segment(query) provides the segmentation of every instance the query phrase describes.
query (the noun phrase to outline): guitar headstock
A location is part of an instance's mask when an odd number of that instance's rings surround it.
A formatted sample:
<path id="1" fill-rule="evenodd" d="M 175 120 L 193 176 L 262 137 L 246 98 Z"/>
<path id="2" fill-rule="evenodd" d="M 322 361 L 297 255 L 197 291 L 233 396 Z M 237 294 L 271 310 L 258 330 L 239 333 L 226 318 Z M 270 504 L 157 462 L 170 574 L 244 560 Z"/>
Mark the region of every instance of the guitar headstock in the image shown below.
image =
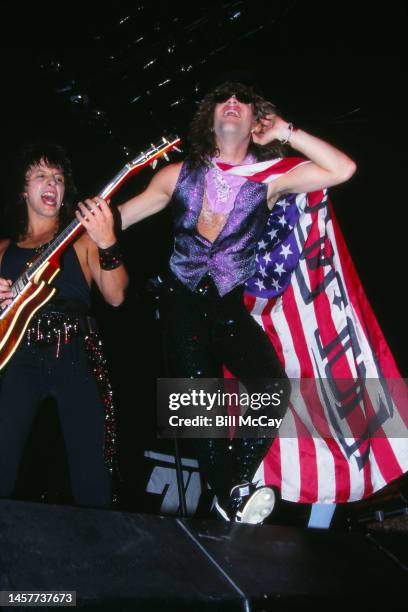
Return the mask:
<path id="1" fill-rule="evenodd" d="M 168 153 L 173 149 L 179 152 L 181 152 L 177 145 L 181 144 L 181 139 L 178 137 L 164 137 L 164 135 L 156 145 L 152 144 L 146 151 L 142 152 L 135 158 L 127 164 L 131 172 L 138 171 L 150 164 L 154 168 L 156 167 L 157 161 L 160 157 L 164 157 L 168 162 L 169 160 Z"/>
<path id="2" fill-rule="evenodd" d="M 180 151 L 177 145 L 179 145 L 182 140 L 178 137 L 162 137 L 160 141 L 155 145 L 152 144 L 145 152 L 141 152 L 138 156 L 124 166 L 121 170 L 113 179 L 98 195 L 104 199 L 109 198 L 117 191 L 127 178 L 137 173 L 148 165 L 152 165 L 154 167 L 158 159 L 163 156 L 169 162 L 168 154 L 173 148 L 178 151 Z"/>

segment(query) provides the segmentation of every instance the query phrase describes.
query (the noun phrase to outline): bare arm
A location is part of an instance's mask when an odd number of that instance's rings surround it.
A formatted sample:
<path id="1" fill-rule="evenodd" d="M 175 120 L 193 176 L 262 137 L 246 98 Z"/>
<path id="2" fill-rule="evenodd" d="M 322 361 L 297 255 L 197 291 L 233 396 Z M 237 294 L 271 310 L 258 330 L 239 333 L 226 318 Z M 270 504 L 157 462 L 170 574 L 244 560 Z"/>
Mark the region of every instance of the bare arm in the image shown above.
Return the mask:
<path id="1" fill-rule="evenodd" d="M 182 163 L 177 164 L 172 164 L 163 168 L 155 174 L 145 191 L 119 206 L 122 219 L 122 228 L 125 229 L 141 220 L 158 212 L 166 207 L 170 201 L 179 175 Z"/>
<path id="2" fill-rule="evenodd" d="M 123 263 L 112 270 L 105 270 L 101 268 L 98 248 L 105 249 L 114 245 L 117 241 L 114 231 L 114 225 L 112 213 L 106 202 L 98 197 L 85 200 L 85 204 L 79 202 L 79 210 L 76 214 L 78 219 L 84 226 L 87 232 L 75 245 L 76 250 L 83 270 L 88 282 L 94 280 L 106 301 L 113 306 L 118 306 L 123 302 L 128 282 L 128 276 Z"/>
<path id="3" fill-rule="evenodd" d="M 128 282 L 128 276 L 123 264 L 113 270 L 103 270 L 100 265 L 98 248 L 108 248 L 116 242 L 112 214 L 106 202 L 100 198 L 96 197 L 79 204 L 78 219 L 84 226 L 87 231 L 87 236 L 82 237 L 75 245 L 84 272 L 89 282 L 93 279 L 107 302 L 115 306 L 120 305 L 124 299 L 126 289 Z M 124 229 L 161 210 L 170 202 L 172 195 L 182 164 L 172 164 L 161 169 L 153 178 L 145 191 L 119 206 L 122 219 L 122 225 Z M 89 212 L 89 207 L 93 208 L 93 213 Z"/>
<path id="4" fill-rule="evenodd" d="M 112 270 L 103 270 L 100 265 L 98 248 L 94 242 L 89 241 L 87 252 L 87 257 L 88 263 L 92 276 L 105 300 L 112 306 L 118 306 L 125 300 L 125 292 L 128 285 L 128 275 L 123 263 L 118 267 Z"/>
<path id="5" fill-rule="evenodd" d="M 311 161 L 280 177 L 269 185 L 267 198 L 275 202 L 278 196 L 284 193 L 292 193 L 309 192 L 330 187 L 349 180 L 356 170 L 356 164 L 347 155 L 328 143 L 304 131 L 297 129 L 290 135 L 290 145 Z M 268 115 L 256 129 L 253 136 L 255 142 L 266 144 L 275 139 L 285 138 L 289 133 L 288 123 L 275 115 Z"/>

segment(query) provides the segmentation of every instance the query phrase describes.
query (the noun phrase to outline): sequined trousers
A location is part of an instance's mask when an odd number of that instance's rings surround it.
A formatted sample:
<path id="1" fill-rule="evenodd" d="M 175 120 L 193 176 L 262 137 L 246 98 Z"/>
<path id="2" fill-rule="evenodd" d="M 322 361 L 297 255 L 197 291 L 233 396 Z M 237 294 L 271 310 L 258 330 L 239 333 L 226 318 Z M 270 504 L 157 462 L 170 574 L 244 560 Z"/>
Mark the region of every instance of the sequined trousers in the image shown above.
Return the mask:
<path id="1" fill-rule="evenodd" d="M 70 344 L 74 338 L 79 337 L 84 346 L 90 368 L 96 381 L 100 396 L 103 403 L 104 411 L 105 436 L 104 453 L 106 463 L 110 471 L 112 471 L 117 447 L 116 421 L 115 408 L 107 363 L 104 353 L 103 345 L 95 319 L 87 315 L 46 310 L 46 311 L 33 317 L 26 331 L 24 341 L 26 345 L 55 347 L 55 358 L 59 357 L 62 345 Z"/>
<path id="2" fill-rule="evenodd" d="M 275 393 L 278 387 L 284 390 L 279 407 L 266 408 L 264 413 L 269 417 L 280 418 L 286 413 L 290 389 L 290 384 L 272 345 L 264 332 L 247 311 L 243 299 L 243 286 L 239 286 L 221 298 L 211 279 L 204 278 L 195 292 L 191 292 L 171 273 L 166 281 L 160 297 L 160 315 L 163 333 L 167 375 L 176 378 L 222 378 L 224 365 L 233 376 L 241 381 L 248 393 Z M 218 438 L 196 439 L 192 441 L 202 472 L 221 503 L 227 498 L 233 485 L 252 480 L 262 460 L 274 440 L 272 436 L 263 438 L 248 438 L 224 439 Z"/>
<path id="3" fill-rule="evenodd" d="M 20 345 L 7 366 L 2 372 L 0 391 L 0 472 L 0 496 L 12 496 L 15 485 L 20 458 L 39 404 L 48 397 L 55 398 L 66 449 L 74 500 L 78 505 L 109 507 L 112 501 L 111 476 L 116 441 L 113 399 L 101 343 L 96 328 L 92 326 L 92 319 L 77 313 L 43 311 L 33 318 Z"/>

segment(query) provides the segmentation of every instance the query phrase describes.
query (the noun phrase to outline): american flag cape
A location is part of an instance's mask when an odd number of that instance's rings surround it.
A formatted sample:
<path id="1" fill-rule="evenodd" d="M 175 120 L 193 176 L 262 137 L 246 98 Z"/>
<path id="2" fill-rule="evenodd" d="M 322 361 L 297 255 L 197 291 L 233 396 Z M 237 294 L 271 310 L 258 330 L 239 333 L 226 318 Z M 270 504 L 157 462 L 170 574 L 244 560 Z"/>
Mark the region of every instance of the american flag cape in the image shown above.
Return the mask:
<path id="1" fill-rule="evenodd" d="M 247 283 L 245 301 L 248 310 L 266 332 L 290 378 L 299 380 L 300 392 L 291 403 L 280 431 L 259 468 L 254 480 L 278 487 L 284 500 L 303 503 L 337 503 L 355 501 L 366 497 L 402 475 L 408 470 L 407 402 L 406 387 L 367 299 L 334 214 L 326 190 L 312 193 L 287 194 L 275 204 L 262 237 L 258 244 L 256 273 Z M 347 422 L 346 432 L 337 428 L 321 393 L 310 402 L 308 387 L 302 385 L 311 379 L 334 383 L 338 380 L 354 385 L 354 380 L 363 378 L 381 380 L 374 393 L 365 392 L 358 402 L 347 402 L 346 393 L 340 407 L 345 412 L 338 417 Z M 244 176 L 249 180 L 268 183 L 304 163 L 305 159 L 292 157 L 241 166 L 218 163 L 223 171 Z M 356 422 L 358 431 L 373 414 L 380 416 L 380 426 L 375 436 L 354 434 Z M 314 425 L 317 419 L 328 427 L 319 429 L 322 435 L 316 435 Z M 299 435 L 284 437 L 285 424 Z M 398 392 L 393 392 L 392 379 L 399 380 Z M 397 428 L 389 427 L 389 421 L 397 422 Z"/>

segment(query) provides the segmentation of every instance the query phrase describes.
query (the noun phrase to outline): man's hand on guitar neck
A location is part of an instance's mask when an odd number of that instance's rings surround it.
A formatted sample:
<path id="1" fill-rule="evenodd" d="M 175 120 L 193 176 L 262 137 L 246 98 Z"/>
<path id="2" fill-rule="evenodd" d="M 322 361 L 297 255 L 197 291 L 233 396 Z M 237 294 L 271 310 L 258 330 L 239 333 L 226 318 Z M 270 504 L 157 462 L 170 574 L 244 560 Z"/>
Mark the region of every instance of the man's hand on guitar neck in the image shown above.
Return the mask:
<path id="1" fill-rule="evenodd" d="M 116 241 L 114 230 L 114 219 L 110 208 L 105 200 L 97 196 L 91 199 L 86 199 L 84 203 L 80 202 L 78 205 L 79 211 L 76 212 L 76 216 L 86 230 L 89 236 L 92 240 L 99 248 L 104 249 L 113 245 Z"/>
<path id="2" fill-rule="evenodd" d="M 79 209 L 76 213 L 77 218 L 88 232 L 78 242 L 81 264 L 86 274 L 90 274 L 92 278 L 96 283 L 104 299 L 113 306 L 118 306 L 123 302 L 128 281 L 127 273 L 120 257 L 117 261 L 117 265 L 105 267 L 101 264 L 101 252 L 113 246 L 117 241 L 114 229 L 114 221 L 112 213 L 106 201 L 98 196 L 79 203 Z"/>
<path id="3" fill-rule="evenodd" d="M 3 308 L 7 306 L 11 303 L 11 299 L 13 296 L 12 292 L 10 290 L 11 284 L 12 286 L 12 281 L 7 279 L 1 278 L 0 276 L 0 307 Z"/>

